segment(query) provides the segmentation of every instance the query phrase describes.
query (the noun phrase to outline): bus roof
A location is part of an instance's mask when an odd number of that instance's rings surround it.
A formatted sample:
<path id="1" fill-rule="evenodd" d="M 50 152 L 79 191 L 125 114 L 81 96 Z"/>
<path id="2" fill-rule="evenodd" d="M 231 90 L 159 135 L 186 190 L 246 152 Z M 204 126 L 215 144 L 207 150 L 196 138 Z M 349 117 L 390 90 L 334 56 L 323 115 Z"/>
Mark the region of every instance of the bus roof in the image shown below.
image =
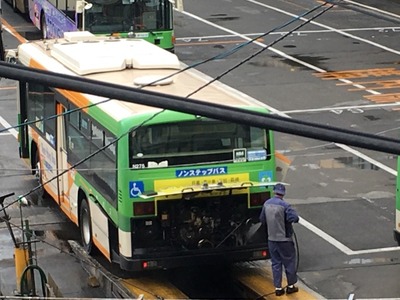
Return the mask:
<path id="1" fill-rule="evenodd" d="M 73 75 L 136 88 L 162 78 L 172 75 L 185 66 L 178 59 L 176 55 L 146 41 L 141 39 L 125 39 L 98 37 L 88 33 L 77 32 L 65 34 L 64 39 L 34 41 L 19 45 L 18 51 L 18 59 L 24 65 L 63 74 Z M 212 79 L 200 72 L 191 69 L 160 81 L 155 85 L 143 87 L 143 89 L 184 97 L 206 84 Z M 193 98 L 207 102 L 218 103 L 229 106 L 244 107 L 266 107 L 258 101 L 242 93 L 219 82 L 215 82 L 196 93 Z M 130 117 L 135 114 L 158 112 L 161 109 L 132 103 L 111 100 L 98 106 L 117 121 Z M 100 102 L 106 98 L 84 94 L 80 94 L 80 104 L 83 106 Z"/>

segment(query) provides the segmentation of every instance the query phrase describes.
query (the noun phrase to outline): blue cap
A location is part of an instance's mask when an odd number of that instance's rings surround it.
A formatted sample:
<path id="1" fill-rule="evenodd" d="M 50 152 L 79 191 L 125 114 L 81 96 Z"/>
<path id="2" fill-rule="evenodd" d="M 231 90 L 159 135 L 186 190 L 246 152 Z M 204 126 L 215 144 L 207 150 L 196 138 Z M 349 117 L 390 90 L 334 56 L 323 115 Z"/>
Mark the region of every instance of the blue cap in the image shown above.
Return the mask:
<path id="1" fill-rule="evenodd" d="M 286 189 L 284 185 L 280 183 L 279 183 L 275 185 L 273 189 L 274 193 L 276 194 L 283 195 L 281 196 L 285 195 Z"/>

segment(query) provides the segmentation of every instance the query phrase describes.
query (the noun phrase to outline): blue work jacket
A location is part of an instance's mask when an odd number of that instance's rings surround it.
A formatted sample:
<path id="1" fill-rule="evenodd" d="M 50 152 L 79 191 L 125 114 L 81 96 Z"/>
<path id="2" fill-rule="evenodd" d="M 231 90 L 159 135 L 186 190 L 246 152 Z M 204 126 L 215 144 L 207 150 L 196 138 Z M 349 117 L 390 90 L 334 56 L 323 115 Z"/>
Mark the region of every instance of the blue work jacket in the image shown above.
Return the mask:
<path id="1" fill-rule="evenodd" d="M 292 208 L 290 204 L 286 202 L 279 197 L 275 196 L 266 201 L 264 204 L 259 218 L 261 223 L 267 227 L 268 241 L 292 241 L 293 230 L 292 223 L 296 223 L 299 221 L 299 217 L 296 211 Z"/>

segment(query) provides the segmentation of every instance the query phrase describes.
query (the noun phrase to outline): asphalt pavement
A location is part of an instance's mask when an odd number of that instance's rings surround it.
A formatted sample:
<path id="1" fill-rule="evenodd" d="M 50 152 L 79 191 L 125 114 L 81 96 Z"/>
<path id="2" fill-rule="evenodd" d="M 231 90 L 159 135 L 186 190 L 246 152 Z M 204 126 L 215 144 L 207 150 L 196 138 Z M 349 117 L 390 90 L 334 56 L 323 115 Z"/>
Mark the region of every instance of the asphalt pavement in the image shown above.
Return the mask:
<path id="1" fill-rule="evenodd" d="M 355 251 L 350 255 L 342 253 L 302 226 L 296 226 L 296 231 L 300 239 L 300 270 L 299 274 L 303 283 L 328 299 L 337 299 L 338 294 L 354 295 L 355 299 L 400 299 L 400 285 L 398 284 L 400 271 L 400 259 L 399 250 L 371 253 L 365 254 Z M 38 207 L 30 206 L 23 210 L 41 237 L 46 237 L 50 240 L 54 239 L 55 246 L 37 242 L 38 265 L 53 278 L 61 293 L 65 297 L 104 297 L 104 292 L 95 287 L 91 287 L 90 276 L 81 268 L 81 262 L 69 252 L 67 245 L 59 242 L 55 236 L 62 231 L 54 219 L 54 210 L 50 214 L 47 207 L 48 203 L 39 203 Z M 10 135 L 1 137 L 2 150 L 0 154 L 0 166 L 3 171 L 2 187 L 5 192 L 15 191 L 17 195 L 25 190 L 28 185 L 32 185 L 32 176 L 22 164 L 18 157 L 15 137 Z M 16 285 L 12 241 L 3 223 L 0 223 L 0 286 L 4 295 L 13 295 Z M 358 224 L 365 224 L 358 229 L 376 234 L 371 217 L 363 220 L 356 214 L 351 214 L 352 210 L 348 210 L 348 214 L 327 214 L 325 219 L 334 223 L 338 227 L 353 223 L 356 219 Z M 400 2 L 394 0 L 384 1 L 362 0 L 360 2 L 400 14 Z M 375 206 L 376 211 L 386 206 L 390 212 L 394 212 L 393 195 L 380 195 L 381 207 Z M 317 214 L 310 207 L 298 202 L 292 201 L 302 216 Z M 11 108 L 7 107 L 11 101 L 5 101 L 14 95 L 15 91 L 6 94 L 0 103 L 0 111 L 15 110 L 15 102 Z M 17 169 L 24 170 L 25 177 L 18 177 L 18 182 L 7 170 Z M 16 206 L 11 209 L 15 224 L 19 224 L 19 208 Z M 332 212 L 332 205 L 316 203 L 314 207 L 322 207 L 321 211 Z M 382 237 L 389 246 L 393 246 L 389 231 L 384 227 L 386 237 Z M 313 245 L 319 243 L 318 251 L 303 251 L 305 246 Z M 356 208 L 363 208 L 362 200 L 353 202 Z M 373 244 L 378 241 L 371 238 L 364 241 Z M 313 175 L 301 173 L 302 179 Z M 0 85 L 8 86 L 10 84 L 1 80 Z M 10 47 L 15 45 L 14 41 L 6 42 Z M 301 178 L 296 180 L 292 178 L 291 182 L 301 182 Z M 371 178 L 364 178 L 368 185 Z M 70 229 L 62 232 L 74 231 Z M 325 263 L 330 260 L 330 264 Z"/>

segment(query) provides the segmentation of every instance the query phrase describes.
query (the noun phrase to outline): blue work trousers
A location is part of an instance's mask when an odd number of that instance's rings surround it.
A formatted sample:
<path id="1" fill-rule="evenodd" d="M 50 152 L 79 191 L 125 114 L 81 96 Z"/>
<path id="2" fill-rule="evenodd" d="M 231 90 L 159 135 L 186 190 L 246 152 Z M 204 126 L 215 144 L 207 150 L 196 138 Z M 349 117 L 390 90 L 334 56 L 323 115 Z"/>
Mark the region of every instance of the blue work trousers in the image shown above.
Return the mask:
<path id="1" fill-rule="evenodd" d="M 274 284 L 275 288 L 281 288 L 282 282 L 282 275 L 283 267 L 284 265 L 288 285 L 292 285 L 297 282 L 296 265 L 296 252 L 293 241 L 286 241 L 282 242 L 268 241 L 269 250 L 271 258 L 272 269 Z"/>

